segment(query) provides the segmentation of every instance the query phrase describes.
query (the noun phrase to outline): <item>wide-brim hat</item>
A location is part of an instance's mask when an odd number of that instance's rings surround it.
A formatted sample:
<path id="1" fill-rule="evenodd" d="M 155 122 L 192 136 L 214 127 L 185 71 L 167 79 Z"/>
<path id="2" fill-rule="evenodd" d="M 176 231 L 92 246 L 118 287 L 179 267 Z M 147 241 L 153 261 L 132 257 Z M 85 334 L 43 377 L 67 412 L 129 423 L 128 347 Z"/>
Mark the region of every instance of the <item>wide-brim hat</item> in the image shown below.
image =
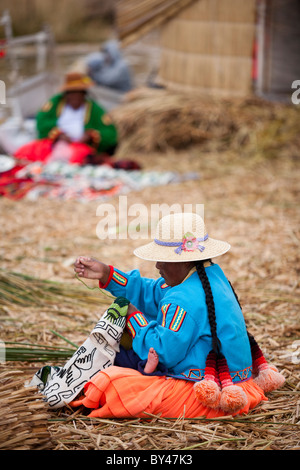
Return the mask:
<path id="1" fill-rule="evenodd" d="M 181 262 L 203 260 L 214 258 L 224 254 L 231 248 L 230 244 L 224 241 L 211 238 L 207 232 L 203 219 L 200 215 L 193 213 L 175 213 L 163 217 L 157 224 L 154 241 L 140 247 L 133 251 L 136 256 L 145 260 L 165 262 Z"/>
<path id="2" fill-rule="evenodd" d="M 75 91 L 86 91 L 94 85 L 94 83 L 89 76 L 77 72 L 73 72 L 68 74 L 65 76 L 65 82 L 61 89 L 62 92 Z"/>

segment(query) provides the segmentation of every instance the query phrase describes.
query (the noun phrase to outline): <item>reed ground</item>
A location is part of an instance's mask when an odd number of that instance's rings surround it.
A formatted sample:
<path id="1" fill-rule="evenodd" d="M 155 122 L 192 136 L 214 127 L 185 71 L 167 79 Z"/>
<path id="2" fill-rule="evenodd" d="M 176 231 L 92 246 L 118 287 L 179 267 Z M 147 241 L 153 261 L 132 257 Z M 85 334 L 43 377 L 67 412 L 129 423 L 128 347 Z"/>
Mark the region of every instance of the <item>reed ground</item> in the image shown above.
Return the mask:
<path id="1" fill-rule="evenodd" d="M 118 156 L 136 159 L 147 169 L 173 170 L 180 173 L 199 172 L 200 178 L 162 187 L 150 188 L 128 194 L 128 206 L 140 202 L 150 211 L 152 204 L 204 204 L 206 226 L 211 236 L 226 240 L 232 245 L 232 250 L 218 261 L 233 284 L 241 302 L 248 327 L 258 340 L 267 358 L 282 370 L 287 380 L 283 388 L 268 395 L 269 399 L 247 415 L 236 419 L 209 421 L 184 419 L 168 420 L 157 416 L 144 420 L 89 420 L 82 412 L 65 409 L 55 413 L 35 408 L 31 390 L 24 392 L 23 383 L 40 367 L 41 363 L 8 362 L 1 364 L 0 375 L 2 383 L 2 415 L 1 448 L 52 449 L 153 450 L 288 450 L 300 448 L 299 418 L 299 356 L 299 159 L 298 132 L 294 130 L 298 120 L 298 111 L 289 107 L 272 108 L 271 114 L 265 111 L 268 107 L 261 103 L 254 105 L 250 111 L 256 126 L 249 128 L 249 119 L 243 122 L 241 108 L 235 116 L 240 115 L 238 132 L 229 124 L 236 139 L 226 139 L 221 132 L 215 140 L 212 128 L 208 137 L 185 149 L 175 149 L 164 120 L 160 121 L 160 143 L 164 134 L 166 146 L 159 151 L 143 141 L 145 129 L 155 133 L 158 113 L 147 113 L 148 119 L 140 120 L 140 127 L 127 134 L 125 123 L 130 124 L 130 113 L 117 117 L 124 140 Z M 15 202 L 1 198 L 1 263 L 2 275 L 14 272 L 25 274 L 34 278 L 61 282 L 66 295 L 42 302 L 42 288 L 38 286 L 34 300 L 22 306 L 13 298 L 0 307 L 1 321 L 1 340 L 48 345 L 66 345 L 53 331 L 78 344 L 85 339 L 109 300 L 99 292 L 86 290 L 75 278 L 72 265 L 77 255 L 87 254 L 126 270 L 138 267 L 144 276 L 157 276 L 154 264 L 138 260 L 131 252 L 146 240 L 128 238 L 99 240 L 96 230 L 99 219 L 96 213 L 99 202 L 84 204 L 76 201 L 22 200 Z M 119 196 L 108 201 L 118 212 Z M 186 121 L 177 114 L 178 122 L 182 124 L 175 133 L 177 137 Z M 72 302 L 67 292 L 75 287 L 77 291 Z M 89 296 L 85 299 L 80 298 L 81 289 Z M 220 116 L 229 111 L 225 104 Z"/>

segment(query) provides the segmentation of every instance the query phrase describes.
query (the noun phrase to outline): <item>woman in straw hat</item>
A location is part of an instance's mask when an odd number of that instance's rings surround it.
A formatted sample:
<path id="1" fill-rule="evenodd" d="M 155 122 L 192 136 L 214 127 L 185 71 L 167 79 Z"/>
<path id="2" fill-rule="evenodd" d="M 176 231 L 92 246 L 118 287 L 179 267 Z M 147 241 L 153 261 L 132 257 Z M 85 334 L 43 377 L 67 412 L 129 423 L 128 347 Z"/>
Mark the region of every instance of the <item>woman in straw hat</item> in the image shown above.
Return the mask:
<path id="1" fill-rule="evenodd" d="M 39 161 L 48 162 L 57 159 L 73 164 L 97 163 L 102 161 L 105 155 L 112 155 L 117 145 L 117 130 L 111 119 L 103 108 L 88 96 L 88 91 L 93 85 L 92 80 L 84 74 L 73 72 L 66 75 L 64 84 L 59 93 L 50 98 L 36 116 L 38 139 L 23 146 L 15 152 L 15 158 L 31 161 Z"/>
<path id="2" fill-rule="evenodd" d="M 82 277 L 99 280 L 100 285 L 117 297 L 122 295 L 131 301 L 127 310 L 126 328 L 131 337 L 133 350 L 142 360 L 146 359 L 150 348 L 154 348 L 161 362 L 167 369 L 165 376 L 148 376 L 122 365 L 122 351 L 117 355 L 114 365 L 97 373 L 85 386 L 84 396 L 73 402 L 73 406 L 83 405 L 93 409 L 90 416 L 107 417 L 145 416 L 144 412 L 174 417 L 184 414 L 186 418 L 199 416 L 214 417 L 229 414 L 245 413 L 266 398 L 264 393 L 280 387 L 285 380 L 275 367 L 269 366 L 253 337 L 248 333 L 238 300 L 230 284 L 220 267 L 210 260 L 227 252 L 231 248 L 228 243 L 210 237 L 201 216 L 194 214 L 179 213 L 163 217 L 158 224 L 154 241 L 135 250 L 134 254 L 144 260 L 155 261 L 161 277 L 156 280 L 141 277 L 138 269 L 125 273 L 118 269 L 90 258 L 79 257 L 74 265 L 75 272 Z"/>

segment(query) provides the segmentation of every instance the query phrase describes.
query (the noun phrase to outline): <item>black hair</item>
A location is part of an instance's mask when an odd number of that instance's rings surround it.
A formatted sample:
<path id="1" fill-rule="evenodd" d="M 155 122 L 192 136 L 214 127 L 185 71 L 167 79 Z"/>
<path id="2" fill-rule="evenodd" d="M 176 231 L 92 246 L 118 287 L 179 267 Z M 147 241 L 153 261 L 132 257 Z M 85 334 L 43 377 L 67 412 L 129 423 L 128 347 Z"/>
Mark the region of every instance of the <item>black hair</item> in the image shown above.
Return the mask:
<path id="1" fill-rule="evenodd" d="M 217 327 L 215 309 L 215 305 L 211 288 L 210 283 L 205 270 L 204 265 L 202 261 L 197 261 L 195 264 L 197 272 L 203 288 L 205 295 L 206 303 L 208 311 L 208 317 L 212 338 L 212 348 L 215 353 L 219 355 L 221 345 L 220 341 L 217 335 Z"/>

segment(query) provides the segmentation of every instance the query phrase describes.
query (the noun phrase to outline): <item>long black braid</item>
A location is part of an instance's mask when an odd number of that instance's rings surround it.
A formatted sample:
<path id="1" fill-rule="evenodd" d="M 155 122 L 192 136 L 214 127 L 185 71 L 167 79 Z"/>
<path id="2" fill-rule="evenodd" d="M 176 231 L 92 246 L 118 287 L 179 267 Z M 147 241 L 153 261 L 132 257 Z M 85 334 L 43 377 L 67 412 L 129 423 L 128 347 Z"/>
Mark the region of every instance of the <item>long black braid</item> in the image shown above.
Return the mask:
<path id="1" fill-rule="evenodd" d="M 211 288 L 210 283 L 205 270 L 204 265 L 202 261 L 197 261 L 195 265 L 198 275 L 203 287 L 205 295 L 208 312 L 208 317 L 212 338 L 212 348 L 217 355 L 220 351 L 221 344 L 217 335 L 217 327 L 215 309 L 215 305 Z"/>

